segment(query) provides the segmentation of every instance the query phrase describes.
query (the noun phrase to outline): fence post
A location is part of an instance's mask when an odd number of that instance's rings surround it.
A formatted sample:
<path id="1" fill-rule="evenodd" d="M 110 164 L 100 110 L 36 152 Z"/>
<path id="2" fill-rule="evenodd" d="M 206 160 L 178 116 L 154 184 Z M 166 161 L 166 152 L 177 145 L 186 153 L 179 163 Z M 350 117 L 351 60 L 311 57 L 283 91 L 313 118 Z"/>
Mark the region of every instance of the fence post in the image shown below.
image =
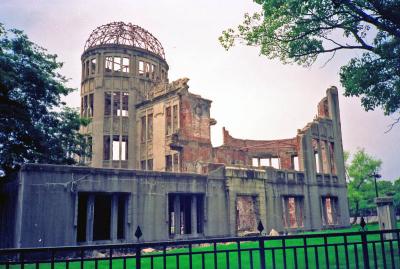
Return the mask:
<path id="1" fill-rule="evenodd" d="M 260 267 L 261 269 L 265 269 L 266 268 L 265 255 L 264 240 L 261 236 L 259 239 L 260 256 Z"/>
<path id="2" fill-rule="evenodd" d="M 136 265 L 135 269 L 140 269 L 141 267 L 141 247 L 138 245 L 136 249 Z"/>
<path id="3" fill-rule="evenodd" d="M 362 244 L 363 256 L 364 264 L 364 268 L 370 268 L 369 265 L 369 259 L 368 248 L 368 244 L 367 240 L 366 231 L 362 231 L 361 234 Z"/>

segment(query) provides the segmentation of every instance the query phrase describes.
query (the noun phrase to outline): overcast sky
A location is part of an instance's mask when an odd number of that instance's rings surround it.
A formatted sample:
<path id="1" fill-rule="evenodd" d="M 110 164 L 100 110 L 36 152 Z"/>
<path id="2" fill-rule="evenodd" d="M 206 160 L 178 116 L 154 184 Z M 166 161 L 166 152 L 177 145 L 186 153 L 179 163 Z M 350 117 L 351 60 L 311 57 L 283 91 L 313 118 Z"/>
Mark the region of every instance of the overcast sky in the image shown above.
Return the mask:
<path id="1" fill-rule="evenodd" d="M 328 87 L 335 84 L 343 94 L 339 79 L 339 67 L 347 62 L 350 57 L 361 55 L 360 51 L 337 53 L 335 59 L 323 68 L 324 63 L 328 58 L 321 59 L 309 69 L 294 65 L 284 65 L 277 61 L 273 61 L 259 55 L 258 48 L 239 45 L 227 52 L 222 48 L 217 39 L 224 29 L 235 26 L 241 22 L 244 12 L 259 11 L 259 6 L 248 0 L 207 0 L 199 1 L 179 0 L 145 1 L 127 0 L 123 1 L 111 0 L 106 1 L 46 0 L 0 0 L 0 21 L 8 28 L 17 28 L 25 31 L 31 40 L 59 55 L 59 59 L 65 63 L 61 73 L 70 78 L 69 86 L 79 89 L 81 69 L 80 59 L 86 39 L 96 27 L 114 21 L 122 21 L 136 24 L 146 29 L 159 39 L 165 49 L 166 59 L 170 66 L 169 77 L 171 81 L 183 77 L 190 78 L 189 85 L 191 91 L 213 101 L 211 111 L 212 115 L 217 121 L 217 125 L 212 128 L 212 139 L 214 147 L 222 143 L 222 126 L 226 127 L 234 137 L 254 139 L 273 139 L 294 137 L 298 129 L 302 128 L 315 117 L 317 102 L 323 98 Z M 381 172 L 384 178 L 393 180 L 400 177 L 400 124 L 388 133 L 384 133 L 393 118 L 383 116 L 382 111 L 366 112 L 362 109 L 358 98 L 348 98 L 340 95 L 340 103 L 344 149 L 353 152 L 360 148 L 365 148 L 368 153 L 383 161 Z M 66 98 L 69 106 L 78 107 L 81 102 L 77 91 Z"/>

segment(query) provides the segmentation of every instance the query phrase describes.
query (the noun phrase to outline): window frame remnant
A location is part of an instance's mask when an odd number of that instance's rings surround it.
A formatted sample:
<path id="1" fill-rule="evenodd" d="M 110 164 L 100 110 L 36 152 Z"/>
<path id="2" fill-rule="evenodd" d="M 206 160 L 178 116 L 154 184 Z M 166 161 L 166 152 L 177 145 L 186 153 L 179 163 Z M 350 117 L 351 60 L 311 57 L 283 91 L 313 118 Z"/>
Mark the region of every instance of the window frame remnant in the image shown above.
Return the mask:
<path id="1" fill-rule="evenodd" d="M 304 226 L 304 197 L 299 195 L 283 195 L 282 198 L 283 221 L 283 224 L 285 228 L 292 229 L 303 228 Z"/>
<path id="2" fill-rule="evenodd" d="M 104 69 L 105 73 L 111 73 L 113 70 L 113 57 L 111 56 L 105 56 L 105 62 Z"/>
<path id="3" fill-rule="evenodd" d="M 204 194 L 194 193 L 168 193 L 168 230 L 170 237 L 180 236 L 185 235 L 198 235 L 203 234 L 204 230 Z"/>
<path id="4" fill-rule="evenodd" d="M 110 146 L 111 140 L 109 135 L 105 135 L 104 137 L 103 135 L 103 160 L 105 160 L 107 161 L 111 159 L 110 156 L 111 150 L 111 144 Z"/>
<path id="5" fill-rule="evenodd" d="M 257 231 L 257 225 L 260 219 L 259 212 L 259 206 L 258 197 L 255 195 L 241 194 L 236 196 L 235 206 L 236 212 L 236 230 L 238 234 L 252 233 Z"/>
<path id="6" fill-rule="evenodd" d="M 90 73 L 91 75 L 96 74 L 97 60 L 96 58 L 92 58 L 90 61 Z"/>
<path id="7" fill-rule="evenodd" d="M 327 195 L 325 196 L 321 196 L 322 218 L 322 222 L 323 226 L 331 226 L 338 225 L 339 223 L 339 218 L 338 214 L 340 214 L 338 197 L 336 196 Z"/>
<path id="8" fill-rule="evenodd" d="M 173 164 L 172 155 L 170 154 L 168 155 L 166 155 L 165 158 L 165 171 L 172 172 L 173 170 Z"/>
<path id="9" fill-rule="evenodd" d="M 167 106 L 165 109 L 165 122 L 166 134 L 167 136 L 172 134 L 172 110 L 171 106 Z"/>
<path id="10" fill-rule="evenodd" d="M 129 73 L 130 71 L 130 59 L 127 57 L 122 57 L 122 72 L 125 73 Z"/>
<path id="11" fill-rule="evenodd" d="M 129 193 L 115 193 L 93 192 L 77 192 L 77 199 L 78 203 L 77 208 L 77 234 L 76 241 L 79 243 L 94 241 L 101 241 L 123 240 L 127 239 L 128 209 Z M 114 227 L 113 223 L 117 224 Z"/>

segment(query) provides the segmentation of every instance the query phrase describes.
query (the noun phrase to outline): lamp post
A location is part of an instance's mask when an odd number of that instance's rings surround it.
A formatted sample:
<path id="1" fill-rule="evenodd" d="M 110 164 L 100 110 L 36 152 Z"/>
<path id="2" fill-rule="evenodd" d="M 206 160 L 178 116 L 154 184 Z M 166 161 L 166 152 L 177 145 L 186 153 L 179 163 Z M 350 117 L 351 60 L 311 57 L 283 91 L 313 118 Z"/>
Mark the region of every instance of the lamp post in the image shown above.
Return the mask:
<path id="1" fill-rule="evenodd" d="M 369 176 L 374 178 L 374 182 L 376 195 L 376 198 L 378 198 L 379 194 L 378 195 L 377 180 L 379 178 L 381 178 L 381 175 L 375 172 L 373 172 L 373 173 L 369 175 Z"/>

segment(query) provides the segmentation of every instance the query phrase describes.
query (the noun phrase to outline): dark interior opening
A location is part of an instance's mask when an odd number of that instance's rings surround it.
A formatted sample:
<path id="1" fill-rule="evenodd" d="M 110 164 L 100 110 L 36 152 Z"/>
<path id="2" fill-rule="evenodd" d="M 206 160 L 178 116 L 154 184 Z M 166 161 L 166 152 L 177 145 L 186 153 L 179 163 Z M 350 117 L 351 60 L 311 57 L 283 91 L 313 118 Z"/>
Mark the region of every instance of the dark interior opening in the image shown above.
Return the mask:
<path id="1" fill-rule="evenodd" d="M 110 236 L 111 214 L 111 196 L 104 194 L 99 194 L 95 196 L 94 206 L 94 210 L 93 233 L 93 240 L 110 240 Z"/>
<path id="2" fill-rule="evenodd" d="M 87 207 L 88 195 L 85 193 L 79 193 L 78 196 L 78 206 L 77 227 L 77 241 L 80 242 L 85 242 L 86 240 L 87 219 Z"/>
<path id="3" fill-rule="evenodd" d="M 118 211 L 117 230 L 117 238 L 120 239 L 124 239 L 125 237 L 125 214 L 126 200 L 124 195 L 120 195 L 118 198 Z"/>

